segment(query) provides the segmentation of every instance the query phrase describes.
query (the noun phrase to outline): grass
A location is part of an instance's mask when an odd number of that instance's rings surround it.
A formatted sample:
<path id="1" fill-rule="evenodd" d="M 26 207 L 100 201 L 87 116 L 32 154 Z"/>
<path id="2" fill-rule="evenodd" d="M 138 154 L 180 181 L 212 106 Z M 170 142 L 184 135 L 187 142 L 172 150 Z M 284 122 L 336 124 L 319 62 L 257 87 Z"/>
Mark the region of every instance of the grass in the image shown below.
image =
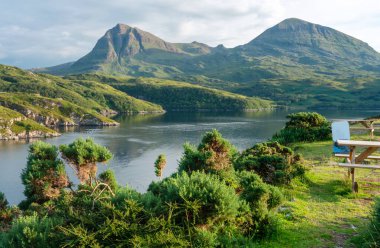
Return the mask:
<path id="1" fill-rule="evenodd" d="M 268 240 L 263 241 L 255 246 L 260 247 L 360 247 L 360 243 L 355 242 L 355 237 L 359 235 L 366 230 L 373 203 L 374 196 L 380 196 L 380 170 L 374 171 L 362 169 L 358 169 L 356 178 L 359 185 L 359 193 L 355 194 L 350 191 L 351 186 L 350 181 L 347 177 L 347 169 L 337 167 L 331 163 L 334 160 L 331 155 L 332 146 L 332 142 L 328 142 L 302 143 L 294 144 L 293 147 L 296 151 L 303 154 L 308 170 L 306 177 L 302 180 L 296 180 L 288 187 L 283 190 L 287 200 L 285 204 L 279 209 L 279 229 L 275 236 Z"/>

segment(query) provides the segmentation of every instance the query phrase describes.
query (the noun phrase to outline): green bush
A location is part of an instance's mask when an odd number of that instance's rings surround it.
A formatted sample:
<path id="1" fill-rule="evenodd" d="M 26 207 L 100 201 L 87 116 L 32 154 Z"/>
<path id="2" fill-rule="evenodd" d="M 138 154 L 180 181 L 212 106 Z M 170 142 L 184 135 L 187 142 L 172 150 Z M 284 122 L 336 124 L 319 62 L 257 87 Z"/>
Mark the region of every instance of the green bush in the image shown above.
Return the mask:
<path id="1" fill-rule="evenodd" d="M 91 179 L 95 178 L 97 170 L 97 166 L 96 163 L 101 162 L 106 162 L 112 158 L 112 153 L 105 147 L 95 143 L 92 139 L 85 139 L 79 138 L 72 143 L 68 145 L 61 145 L 60 150 L 64 159 L 73 165 L 76 170 L 77 175 L 81 183 L 91 183 Z"/>
<path id="2" fill-rule="evenodd" d="M 173 177 L 167 178 L 160 182 L 156 183 L 152 183 L 149 187 L 148 191 L 159 197 L 166 206 L 175 205 L 172 215 L 180 225 L 195 225 L 204 224 L 211 225 L 217 222 L 229 221 L 234 219 L 239 212 L 240 202 L 233 188 L 229 187 L 216 176 L 206 174 L 199 172 L 194 172 L 189 175 L 183 172 Z"/>
<path id="3" fill-rule="evenodd" d="M 156 160 L 154 164 L 155 169 L 155 173 L 157 177 L 161 178 L 163 173 L 163 171 L 166 166 L 167 161 L 166 160 L 166 156 L 164 154 L 160 154 Z"/>
<path id="4" fill-rule="evenodd" d="M 179 171 L 184 171 L 188 172 L 197 171 L 203 171 L 207 173 L 211 172 L 211 173 L 215 172 L 228 170 L 232 169 L 232 164 L 235 158 L 237 151 L 235 147 L 222 137 L 222 135 L 215 129 L 210 132 L 207 132 L 203 137 L 201 142 L 197 148 L 189 144 L 184 144 L 184 153 L 179 163 Z"/>
<path id="5" fill-rule="evenodd" d="M 28 159 L 26 168 L 22 170 L 21 178 L 25 188 L 24 193 L 27 198 L 25 202 L 21 205 L 27 206 L 33 202 L 41 204 L 51 199 L 57 198 L 60 194 L 62 189 L 66 188 L 69 184 L 69 182 L 63 162 L 59 158 L 58 150 L 56 146 L 41 141 L 37 141 L 30 146 Z"/>
<path id="6" fill-rule="evenodd" d="M 245 235 L 253 237 L 260 238 L 270 235 L 275 227 L 276 222 L 273 220 L 272 213 L 283 201 L 283 196 L 277 187 L 266 184 L 262 180 L 258 175 L 253 172 L 243 171 L 237 175 L 240 180 L 240 186 L 239 190 L 241 198 L 245 200 L 249 205 L 249 211 L 244 215 L 246 220 L 242 226 L 242 229 Z"/>
<path id="7" fill-rule="evenodd" d="M 11 228 L 2 238 L 0 245 L 0 247 L 23 247 L 27 248 L 34 247 L 57 247 L 59 246 L 54 239 L 51 238 L 52 232 L 54 232 L 57 225 L 61 224 L 63 222 L 58 219 L 44 217 L 39 218 L 36 213 L 31 216 L 27 216 L 21 217 L 14 221 Z"/>
<path id="8" fill-rule="evenodd" d="M 281 185 L 290 183 L 293 178 L 299 176 L 303 176 L 305 172 L 305 167 L 301 163 L 301 158 L 299 155 L 295 155 L 292 149 L 281 145 L 277 142 L 258 143 L 252 147 L 242 152 L 242 153 L 234 164 L 236 169 L 242 171 L 242 170 L 255 171 L 265 182 L 270 184 Z"/>
<path id="9" fill-rule="evenodd" d="M 272 137 L 272 141 L 277 141 L 284 145 L 296 142 L 311 142 L 318 141 L 331 140 L 331 128 L 330 124 L 325 117 L 317 113 L 313 112 L 300 112 L 298 113 L 291 114 L 286 117 L 290 120 L 286 124 L 286 126 Z"/>
<path id="10" fill-rule="evenodd" d="M 98 178 L 101 179 L 99 180 L 107 184 L 114 192 L 118 187 L 117 181 L 115 175 L 113 171 L 109 169 L 108 169 L 106 170 L 100 174 L 99 174 Z"/>
<path id="11" fill-rule="evenodd" d="M 5 193 L 0 192 L 0 211 L 5 210 L 8 206 L 8 202 L 4 194 Z"/>

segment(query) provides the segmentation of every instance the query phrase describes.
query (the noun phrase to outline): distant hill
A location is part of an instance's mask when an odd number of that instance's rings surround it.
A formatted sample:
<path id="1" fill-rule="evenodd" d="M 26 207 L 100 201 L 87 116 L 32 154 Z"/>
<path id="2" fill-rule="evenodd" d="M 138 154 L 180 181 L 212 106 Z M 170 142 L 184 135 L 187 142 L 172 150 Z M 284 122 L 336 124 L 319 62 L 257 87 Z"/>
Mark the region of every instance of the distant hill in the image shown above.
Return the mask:
<path id="1" fill-rule="evenodd" d="M 104 115 L 116 113 L 125 113 L 152 112 L 163 111 L 162 107 L 158 105 L 134 98 L 107 85 L 96 82 L 83 82 L 77 81 L 75 83 L 57 76 L 38 74 L 22 70 L 15 67 L 0 65 L 0 91 L 5 92 L 35 93 L 48 98 L 59 98 L 86 109 L 93 110 Z"/>
<path id="2" fill-rule="evenodd" d="M 357 93 L 375 85 L 374 91 L 378 92 L 376 87 L 378 78 L 380 78 L 380 54 L 367 44 L 355 38 L 333 29 L 294 18 L 289 18 L 270 28 L 248 43 L 234 48 L 227 48 L 223 46 L 211 47 L 198 42 L 188 43 L 171 43 L 163 40 L 147 32 L 121 24 L 117 25 L 100 38 L 92 51 L 82 58 L 74 62 L 59 66 L 39 69 L 39 71 L 53 74 L 64 75 L 94 72 L 118 76 L 122 75 L 150 77 L 179 80 L 247 95 L 268 98 L 287 105 L 349 107 L 353 104 L 357 107 L 362 107 L 360 97 Z M 368 106 L 380 107 L 380 103 L 373 101 Z"/>
<path id="3" fill-rule="evenodd" d="M 119 77 L 94 74 L 69 75 L 67 78 L 74 82 L 85 80 L 95 81 L 105 83 L 134 97 L 159 104 L 169 111 L 233 111 L 237 112 L 244 111 L 257 111 L 265 109 L 270 109 L 274 107 L 274 102 L 257 98 L 249 97 L 228 92 L 222 90 L 212 89 L 183 82 L 168 80 L 153 78 L 143 78 Z"/>

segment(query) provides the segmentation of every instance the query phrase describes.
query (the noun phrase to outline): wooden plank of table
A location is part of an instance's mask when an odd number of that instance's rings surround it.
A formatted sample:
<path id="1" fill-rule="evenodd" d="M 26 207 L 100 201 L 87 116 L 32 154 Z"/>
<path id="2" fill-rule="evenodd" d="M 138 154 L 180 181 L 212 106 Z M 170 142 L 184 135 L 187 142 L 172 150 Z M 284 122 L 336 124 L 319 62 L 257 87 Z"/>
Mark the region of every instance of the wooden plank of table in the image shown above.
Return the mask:
<path id="1" fill-rule="evenodd" d="M 369 147 L 361 153 L 357 158 L 356 156 L 355 163 L 360 163 L 370 155 L 378 149 L 378 147 Z"/>
<path id="2" fill-rule="evenodd" d="M 380 148 L 380 142 L 376 141 L 367 141 L 349 140 L 337 140 L 336 142 L 338 146 L 344 146 L 357 147 L 355 146 L 364 147 L 373 147 Z"/>

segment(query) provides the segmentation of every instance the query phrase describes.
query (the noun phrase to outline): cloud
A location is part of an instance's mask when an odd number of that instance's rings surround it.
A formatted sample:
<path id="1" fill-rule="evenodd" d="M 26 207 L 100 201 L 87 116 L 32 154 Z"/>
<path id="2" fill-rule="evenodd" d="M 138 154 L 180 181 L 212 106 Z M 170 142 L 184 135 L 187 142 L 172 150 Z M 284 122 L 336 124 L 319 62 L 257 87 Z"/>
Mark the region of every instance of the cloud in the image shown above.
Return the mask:
<path id="1" fill-rule="evenodd" d="M 356 0 L 322 0 L 318 1 L 306 0 L 237 0 L 233 1 L 211 0 L 110 0 L 106 1 L 86 0 L 47 1 L 41 0 L 3 0 L 0 12 L 0 63 L 15 65 L 25 68 L 49 66 L 75 60 L 89 52 L 101 36 L 110 28 L 119 23 L 123 23 L 143 29 L 171 42 L 190 42 L 195 40 L 214 46 L 222 43 L 229 48 L 249 42 L 266 29 L 289 17 L 296 17 L 335 28 L 363 40 L 380 51 L 380 39 L 377 35 L 380 22 L 380 5 L 374 0 L 367 0 L 365 4 Z"/>

